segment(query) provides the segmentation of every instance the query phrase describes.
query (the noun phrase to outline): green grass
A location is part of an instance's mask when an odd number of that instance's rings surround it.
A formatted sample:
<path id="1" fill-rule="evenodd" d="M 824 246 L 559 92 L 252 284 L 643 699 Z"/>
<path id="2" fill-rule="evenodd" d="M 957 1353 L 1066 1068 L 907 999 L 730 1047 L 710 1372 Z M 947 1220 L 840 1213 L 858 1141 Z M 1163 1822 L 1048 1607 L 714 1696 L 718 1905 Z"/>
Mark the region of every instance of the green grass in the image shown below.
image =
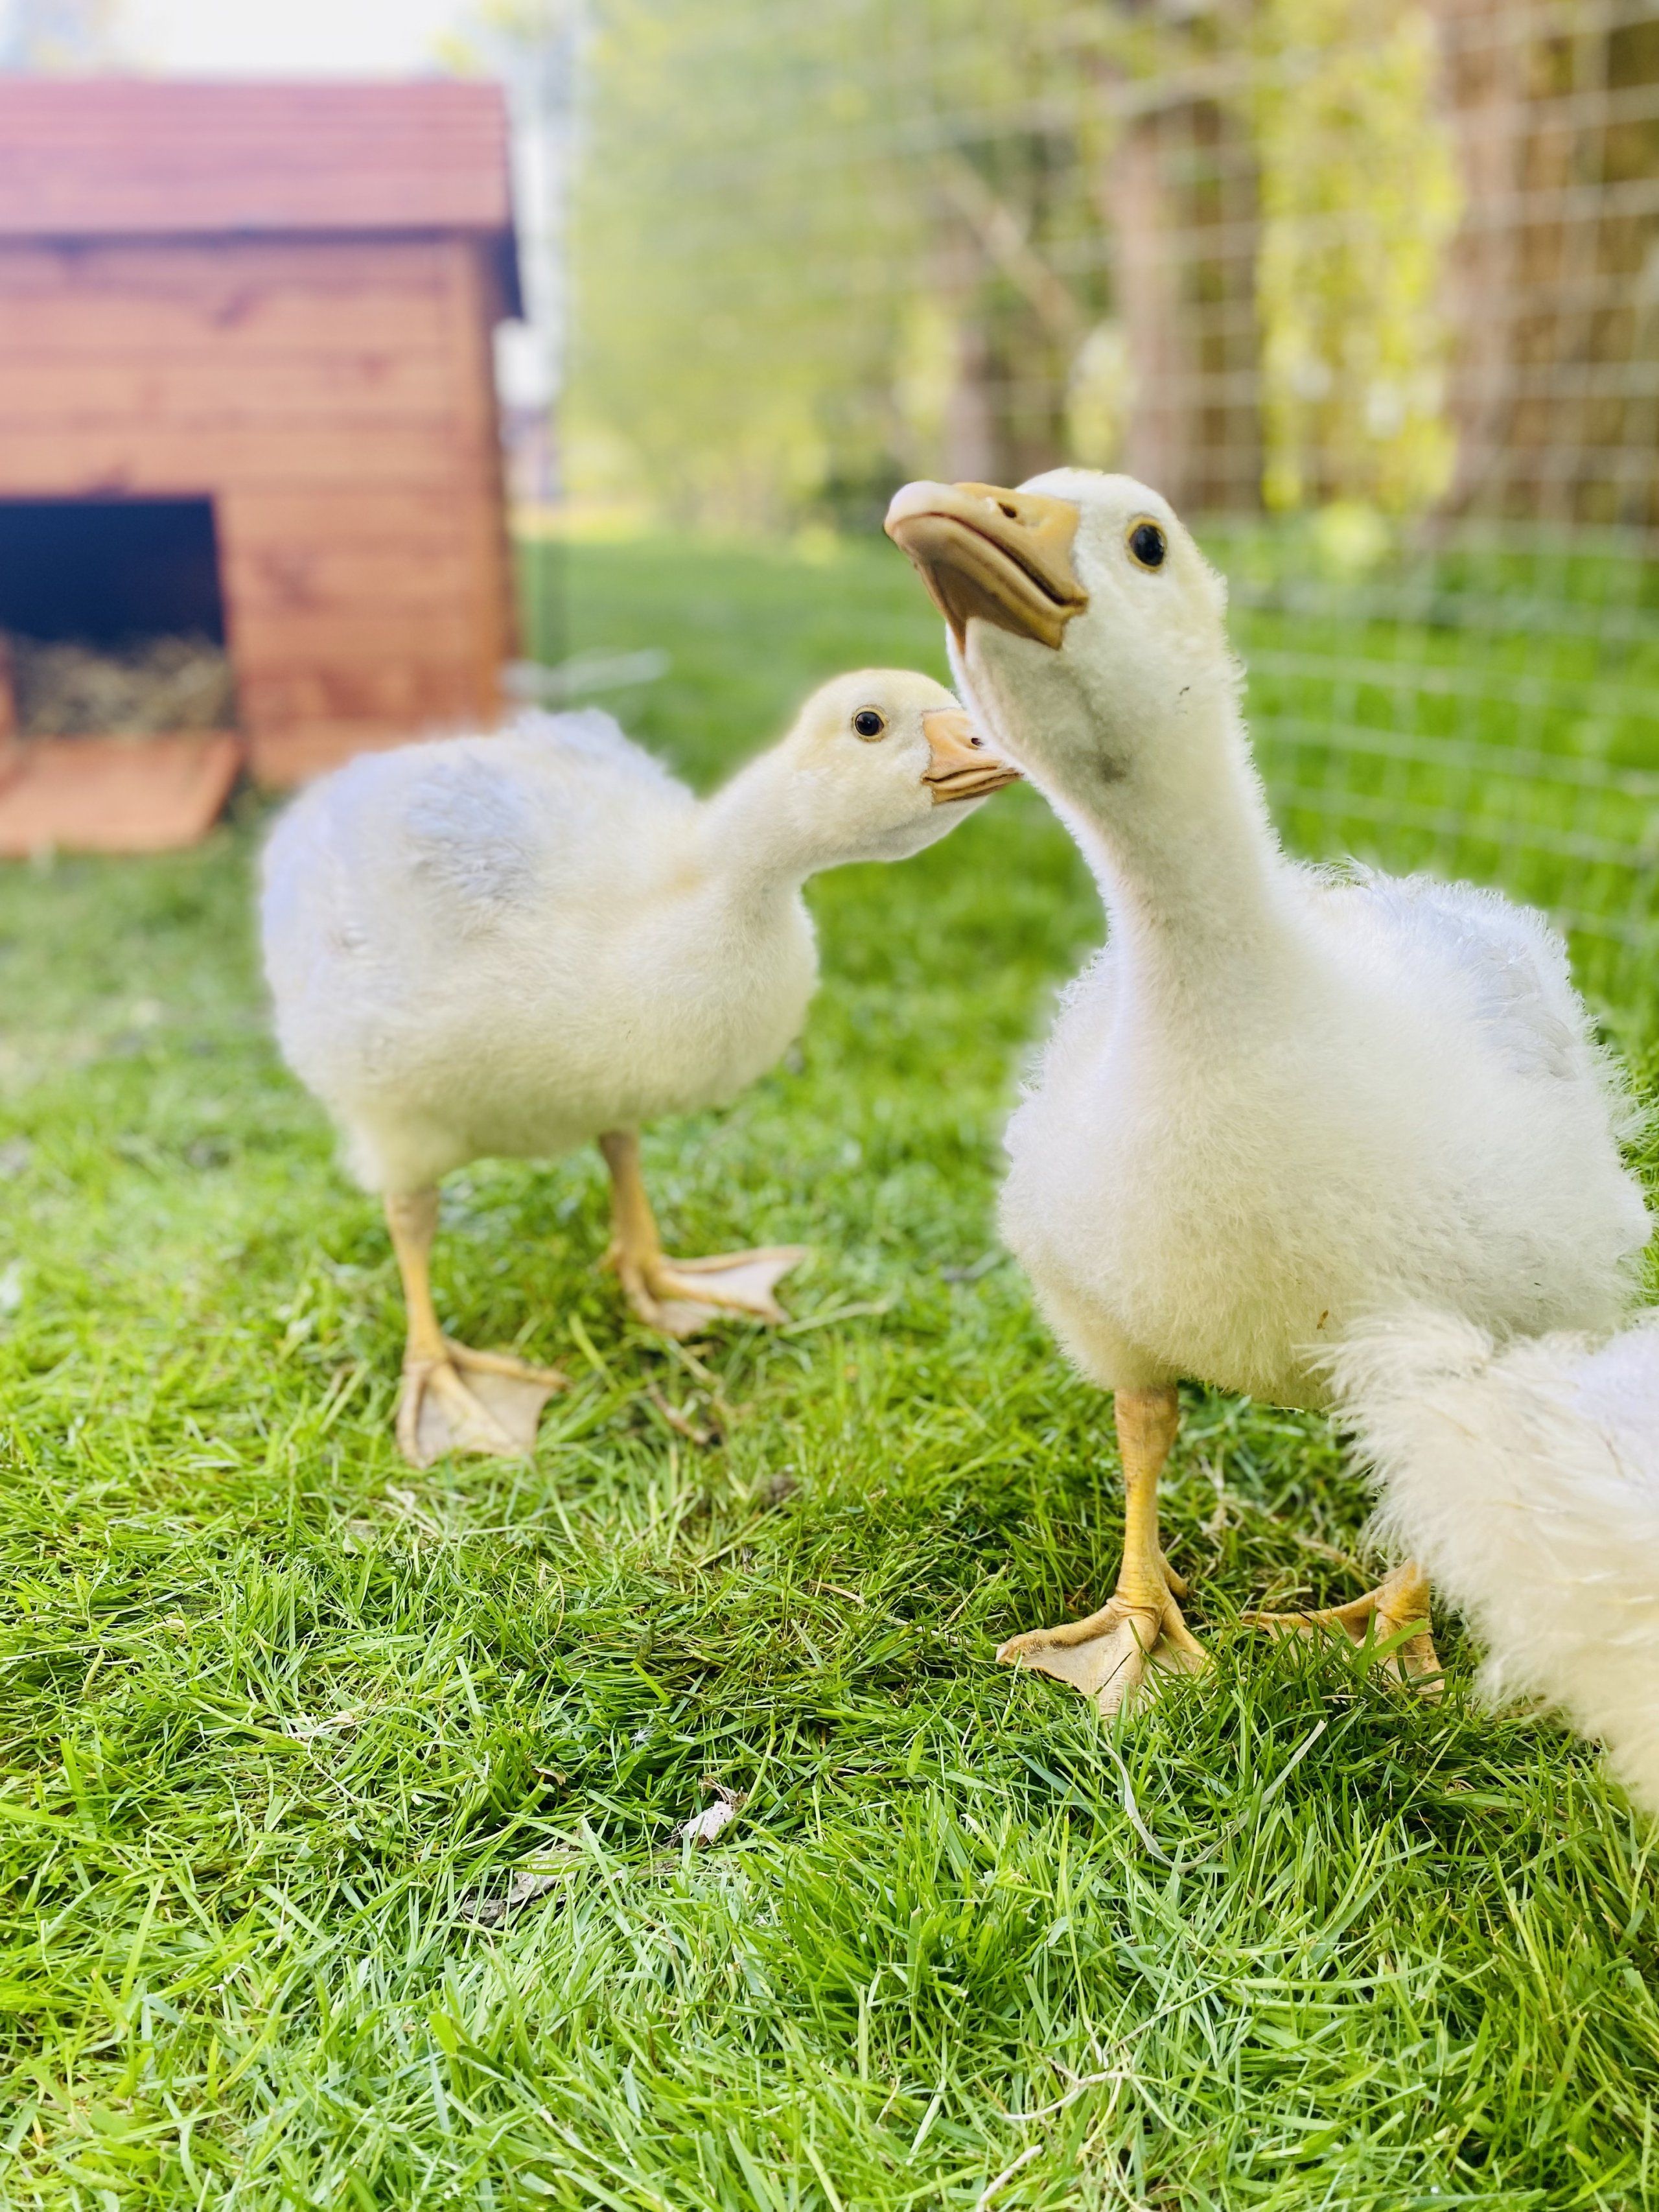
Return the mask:
<path id="1" fill-rule="evenodd" d="M 1250 1603 L 1346 1593 L 1365 1503 L 1323 1425 L 1194 1392 L 1165 1492 L 1167 1536 L 1218 1667 L 1115 1739 L 1058 1686 L 997 1669 L 994 1644 L 1109 1585 L 1121 1522 L 1103 1401 L 1065 1371 L 992 1234 L 998 1132 L 1024 1047 L 1098 921 L 1074 854 L 1031 793 L 1012 793 L 908 866 L 849 872 L 814 887 L 827 978 L 799 1052 L 727 1115 L 657 1129 L 646 1149 L 659 1211 L 682 1249 L 807 1241 L 788 1331 L 726 1333 L 684 1356 L 632 1326 L 596 1269 L 605 1205 L 594 1162 L 479 1166 L 447 1191 L 440 1302 L 462 1334 L 562 1360 L 576 1386 L 550 1407 L 534 1465 L 403 1466 L 388 1430 L 402 1324 L 383 1231 L 268 1042 L 249 926 L 250 820 L 187 857 L 0 874 L 0 1553 L 5 1570 L 0 1700 L 0 2203 L 10 2207 L 736 2207 L 1189 2208 L 1635 2207 L 1659 2202 L 1654 1849 L 1589 1753 L 1552 1729 L 1478 1711 L 1455 1629 L 1447 1703 L 1409 1703 L 1337 1655 L 1268 1646 L 1236 1625 Z M 871 549 L 827 565 L 703 547 L 636 546 L 569 555 L 573 645 L 668 647 L 672 676 L 623 704 L 630 722 L 701 779 L 772 732 L 811 678 L 861 659 L 938 662 L 935 626 L 895 556 Z M 701 1854 L 672 1840 L 714 1782 L 746 1795 L 737 1822 Z M 526 1871 L 547 1885 L 504 1923 L 474 1917 Z"/>

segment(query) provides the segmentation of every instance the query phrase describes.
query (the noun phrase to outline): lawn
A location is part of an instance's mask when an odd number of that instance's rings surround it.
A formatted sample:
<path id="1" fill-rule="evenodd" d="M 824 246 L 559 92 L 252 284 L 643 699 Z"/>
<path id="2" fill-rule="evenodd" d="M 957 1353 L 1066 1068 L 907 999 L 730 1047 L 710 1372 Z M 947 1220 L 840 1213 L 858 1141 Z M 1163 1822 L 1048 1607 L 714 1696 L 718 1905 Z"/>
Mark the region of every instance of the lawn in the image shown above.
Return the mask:
<path id="1" fill-rule="evenodd" d="M 652 1132 L 647 1161 L 666 1231 L 684 1251 L 806 1242 L 785 1331 L 727 1330 L 684 1352 L 635 1327 L 598 1271 L 605 1200 L 596 1160 L 478 1166 L 447 1187 L 439 1301 L 459 1334 L 566 1366 L 533 1465 L 401 1463 L 389 1431 L 402 1318 L 384 1231 L 268 1041 L 249 919 L 253 813 L 188 857 L 0 873 L 0 1990 L 10 2088 L 0 2100 L 0 2204 L 31 2208 L 590 2207 L 877 2212 L 877 2208 L 1633 2208 L 1659 2203 L 1654 1843 L 1584 1749 L 1548 1725 L 1483 1712 L 1468 1694 L 1474 1655 L 1447 1625 L 1451 1692 L 1437 1709 L 1407 1699 L 1340 1654 L 1269 1646 L 1236 1624 L 1249 1605 L 1354 1594 L 1365 1500 L 1324 1424 L 1194 1391 L 1165 1490 L 1165 1536 L 1218 1666 L 1114 1737 L 1058 1686 L 996 1668 L 996 1642 L 1105 1593 L 1120 1544 L 1118 1474 L 1104 1403 L 1062 1367 L 992 1228 L 1000 1124 L 1051 994 L 1100 926 L 1074 854 L 1031 793 L 1011 793 L 907 866 L 848 871 L 814 886 L 826 979 L 799 1050 L 728 1114 Z M 542 554 L 537 593 L 568 592 L 570 647 L 667 649 L 671 673 L 617 702 L 631 726 L 702 781 L 773 732 L 810 680 L 862 660 L 938 663 L 937 627 L 896 556 L 872 547 L 830 558 L 654 543 Z M 675 1836 L 723 1790 L 742 1802 L 705 1849 Z M 1626 1011 L 1617 1033 L 1646 1070 L 1654 1031 Z"/>

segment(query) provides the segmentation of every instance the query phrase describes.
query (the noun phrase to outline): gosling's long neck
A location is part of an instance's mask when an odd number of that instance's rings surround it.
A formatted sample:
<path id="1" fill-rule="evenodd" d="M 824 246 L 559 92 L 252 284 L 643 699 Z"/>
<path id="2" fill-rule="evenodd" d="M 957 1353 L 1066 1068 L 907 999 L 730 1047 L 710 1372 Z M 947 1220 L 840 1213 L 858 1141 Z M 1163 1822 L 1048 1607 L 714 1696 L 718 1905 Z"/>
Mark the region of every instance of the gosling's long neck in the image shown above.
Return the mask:
<path id="1" fill-rule="evenodd" d="M 1115 746 L 1106 732 L 1097 743 L 1060 748 L 1031 771 L 1067 823 L 1096 877 L 1110 918 L 1112 939 L 1134 974 L 1170 999 L 1186 1001 L 1263 981 L 1292 963 L 1295 944 L 1287 908 L 1285 866 L 1230 686 L 1203 694 L 1196 686 L 1171 708 L 1168 730 L 1136 732 L 1134 744 Z"/>
<path id="2" fill-rule="evenodd" d="M 827 864 L 823 848 L 823 831 L 811 815 L 810 786 L 776 746 L 749 761 L 702 807 L 698 825 L 698 860 L 737 905 L 763 910 L 793 899 L 808 877 Z"/>

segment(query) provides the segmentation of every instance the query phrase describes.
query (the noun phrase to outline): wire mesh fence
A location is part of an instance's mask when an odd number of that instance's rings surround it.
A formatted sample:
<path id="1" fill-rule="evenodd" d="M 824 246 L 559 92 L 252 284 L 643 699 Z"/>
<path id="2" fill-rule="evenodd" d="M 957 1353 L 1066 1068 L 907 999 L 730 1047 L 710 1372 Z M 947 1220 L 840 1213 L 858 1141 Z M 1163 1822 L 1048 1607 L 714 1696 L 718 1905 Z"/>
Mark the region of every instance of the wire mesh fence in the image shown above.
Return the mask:
<path id="1" fill-rule="evenodd" d="M 1285 266 L 1315 286 L 1335 256 L 1337 312 L 1367 320 L 1347 285 L 1388 282 L 1387 201 L 1270 179 L 1260 150 L 1203 123 L 1189 88 L 1172 84 L 1130 127 L 1148 136 L 1141 207 L 1213 185 L 1211 220 L 1184 223 L 1155 325 L 1176 374 L 1146 380 L 1148 421 L 1130 436 L 1201 507 L 1238 512 L 1255 491 L 1330 501 L 1307 530 L 1212 530 L 1233 583 L 1263 766 L 1291 842 L 1315 853 L 1351 850 L 1496 883 L 1552 908 L 1573 933 L 1585 975 L 1618 996 L 1642 989 L 1659 951 L 1659 619 L 1654 556 L 1659 465 L 1659 10 L 1650 5 L 1445 0 L 1431 12 L 1428 116 L 1451 151 L 1454 201 L 1434 286 L 1439 332 L 1416 338 L 1421 398 L 1378 373 L 1378 344 L 1279 346 L 1261 288 Z M 1421 500 L 1404 526 L 1384 532 L 1352 494 L 1384 495 L 1386 473 L 1428 465 Z M 1278 55 L 1273 100 L 1294 100 L 1322 71 L 1319 58 Z"/>
<path id="2" fill-rule="evenodd" d="M 1392 591 L 1375 582 L 1346 609 L 1328 585 L 1304 592 L 1279 579 L 1243 592 L 1241 623 L 1259 752 L 1279 819 L 1293 848 L 1321 855 L 1346 851 L 1501 885 L 1555 914 L 1574 935 L 1581 974 L 1601 992 L 1631 998 L 1647 985 L 1659 947 L 1659 678 L 1653 610 L 1640 604 L 1652 572 L 1639 546 L 1617 545 L 1593 563 L 1608 595 L 1576 600 L 1561 588 L 1559 546 L 1530 553 L 1509 532 L 1490 555 L 1472 535 L 1452 554 L 1436 548 Z M 1487 566 L 1502 569 L 1502 585 L 1482 580 Z"/>
<path id="3" fill-rule="evenodd" d="M 1571 928 L 1586 980 L 1616 998 L 1644 988 L 1659 939 L 1659 0 L 1131 0 L 1065 7 L 1025 0 L 617 1 L 594 46 L 579 313 L 587 319 L 572 459 L 585 435 L 717 520 L 784 501 L 865 525 L 903 474 L 1012 481 L 1064 458 L 1127 469 L 1166 492 L 1228 570 L 1258 750 L 1287 837 L 1308 854 L 1356 853 L 1497 883 L 1553 909 Z"/>

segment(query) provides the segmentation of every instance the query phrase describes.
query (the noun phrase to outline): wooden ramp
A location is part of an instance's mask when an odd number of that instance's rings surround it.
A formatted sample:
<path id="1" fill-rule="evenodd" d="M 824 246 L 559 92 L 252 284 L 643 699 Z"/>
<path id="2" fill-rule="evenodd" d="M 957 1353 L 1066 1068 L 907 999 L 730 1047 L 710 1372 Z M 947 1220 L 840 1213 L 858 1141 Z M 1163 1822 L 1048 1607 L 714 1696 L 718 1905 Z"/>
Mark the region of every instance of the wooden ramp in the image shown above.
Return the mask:
<path id="1" fill-rule="evenodd" d="M 177 849 L 198 841 L 219 817 L 243 763 L 243 742 L 234 732 L 193 732 L 158 735 L 64 737 L 19 739 L 0 748 L 0 858 L 21 859 L 43 851 L 142 853 Z"/>

